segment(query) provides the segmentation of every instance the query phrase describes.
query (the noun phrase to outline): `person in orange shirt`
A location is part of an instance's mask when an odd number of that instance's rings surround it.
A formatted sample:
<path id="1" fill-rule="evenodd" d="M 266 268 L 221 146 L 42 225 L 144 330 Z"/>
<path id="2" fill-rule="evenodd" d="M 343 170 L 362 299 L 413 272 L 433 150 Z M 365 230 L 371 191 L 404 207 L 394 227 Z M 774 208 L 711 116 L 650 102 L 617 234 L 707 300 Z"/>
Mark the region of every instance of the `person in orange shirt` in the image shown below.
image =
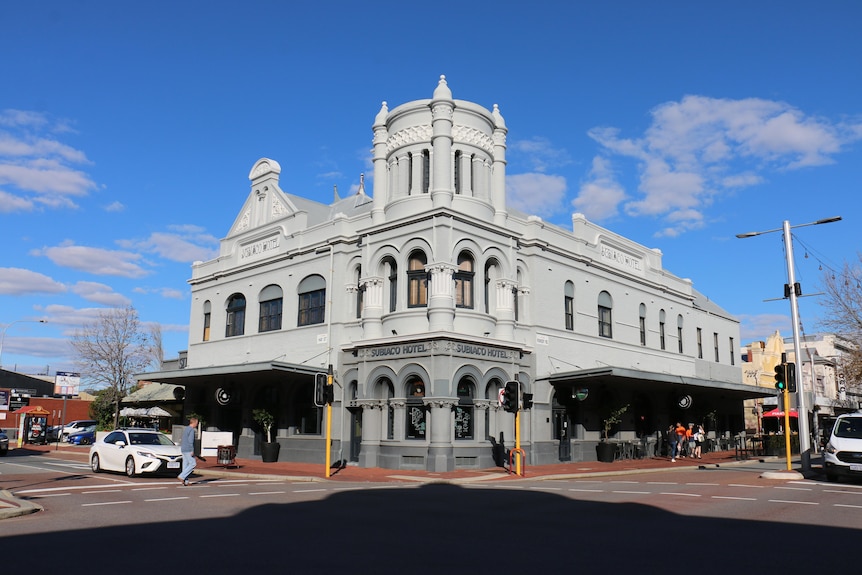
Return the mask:
<path id="1" fill-rule="evenodd" d="M 686 456 L 685 455 L 686 428 L 678 421 L 675 428 L 675 432 L 677 437 L 677 456 L 681 458 Z"/>
<path id="2" fill-rule="evenodd" d="M 687 444 L 687 455 L 692 458 L 696 457 L 695 449 L 696 447 L 694 423 L 689 423 L 688 427 L 685 431 L 685 440 Z"/>

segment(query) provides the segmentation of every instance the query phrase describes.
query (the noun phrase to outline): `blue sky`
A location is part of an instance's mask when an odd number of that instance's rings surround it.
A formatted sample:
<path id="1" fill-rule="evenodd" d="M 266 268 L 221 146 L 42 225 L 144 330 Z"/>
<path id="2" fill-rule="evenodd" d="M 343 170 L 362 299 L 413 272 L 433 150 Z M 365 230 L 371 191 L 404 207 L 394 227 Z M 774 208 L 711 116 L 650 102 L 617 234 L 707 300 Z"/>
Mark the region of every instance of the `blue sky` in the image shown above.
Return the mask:
<path id="1" fill-rule="evenodd" d="M 794 229 L 797 278 L 806 293 L 816 293 L 823 274 L 855 262 L 860 249 L 858 192 L 862 179 L 861 4 L 855 1 L 599 2 L 364 2 L 212 1 L 49 1 L 0 3 L 0 326 L 8 326 L 1 359 L 5 368 L 30 373 L 75 369 L 67 338 L 106 307 L 134 305 L 143 321 L 161 323 L 168 359 L 187 347 L 190 262 L 212 258 L 249 191 L 248 173 L 256 160 L 267 156 L 282 164 L 281 187 L 286 191 L 329 203 L 336 185 L 342 196 L 357 188 L 361 172 L 370 178 L 371 126 L 383 100 L 392 106 L 430 96 L 444 73 L 455 98 L 500 108 L 509 130 L 507 184 L 510 204 L 570 229 L 573 211 L 664 254 L 663 265 L 740 319 L 743 343 L 764 338 L 777 329 L 790 336 L 789 304 L 781 298 L 787 275 L 781 233 L 740 240 L 734 235 L 841 215 L 843 222 Z M 803 330 L 814 333 L 823 311 L 815 296 L 799 300 Z"/>

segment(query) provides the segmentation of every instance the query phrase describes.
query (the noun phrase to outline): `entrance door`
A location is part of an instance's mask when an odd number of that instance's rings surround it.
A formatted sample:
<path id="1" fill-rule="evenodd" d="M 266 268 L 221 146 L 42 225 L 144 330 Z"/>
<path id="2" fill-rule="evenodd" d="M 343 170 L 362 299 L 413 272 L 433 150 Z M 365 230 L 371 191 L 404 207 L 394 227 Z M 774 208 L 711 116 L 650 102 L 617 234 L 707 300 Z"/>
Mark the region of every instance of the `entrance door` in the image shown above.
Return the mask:
<path id="1" fill-rule="evenodd" d="M 554 437 L 559 440 L 559 461 L 571 461 L 571 447 L 569 425 L 570 424 L 567 409 L 558 404 L 555 399 L 553 409 Z"/>
<path id="2" fill-rule="evenodd" d="M 350 410 L 351 425 L 350 446 L 350 452 L 349 456 L 351 462 L 358 462 L 360 453 L 362 436 L 361 431 L 362 410 Z"/>

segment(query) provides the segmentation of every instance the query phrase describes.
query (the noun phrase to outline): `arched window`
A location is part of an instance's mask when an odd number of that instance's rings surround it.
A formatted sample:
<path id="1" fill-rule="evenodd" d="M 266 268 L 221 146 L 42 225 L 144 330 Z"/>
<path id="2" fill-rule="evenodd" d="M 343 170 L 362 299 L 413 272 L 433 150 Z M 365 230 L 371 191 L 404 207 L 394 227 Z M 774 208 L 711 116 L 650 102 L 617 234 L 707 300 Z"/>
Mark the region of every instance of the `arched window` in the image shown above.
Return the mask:
<path id="1" fill-rule="evenodd" d="M 426 256 L 422 251 L 416 250 L 410 254 L 407 274 L 408 282 L 408 307 L 423 307 L 427 306 L 427 294 L 428 274 L 425 269 L 427 262 Z"/>
<path id="2" fill-rule="evenodd" d="M 565 328 L 571 332 L 574 328 L 574 283 L 566 280 L 564 288 L 564 306 Z"/>
<path id="3" fill-rule="evenodd" d="M 492 292 L 491 288 L 494 281 L 499 278 L 499 262 L 495 259 L 491 258 L 486 262 L 484 270 L 484 310 L 486 314 L 493 314 L 496 310 L 496 301 L 492 301 Z"/>
<path id="4" fill-rule="evenodd" d="M 473 293 L 474 277 L 474 261 L 471 255 L 465 251 L 458 255 L 458 270 L 454 273 L 455 287 L 455 299 L 456 307 L 473 309 L 474 305 Z"/>
<path id="5" fill-rule="evenodd" d="M 364 297 L 365 287 L 361 283 L 361 266 L 357 266 L 355 273 L 355 279 L 357 288 L 356 295 L 356 318 L 361 318 L 364 304 Z"/>
<path id="6" fill-rule="evenodd" d="M 683 316 L 678 314 L 677 323 L 678 352 L 681 354 L 684 353 L 683 336 Z"/>
<path id="7" fill-rule="evenodd" d="M 239 336 L 244 334 L 244 325 L 246 305 L 246 298 L 241 294 L 234 294 L 228 299 L 226 311 L 226 326 L 225 337 Z"/>
<path id="8" fill-rule="evenodd" d="M 475 386 L 470 378 L 464 377 L 457 383 L 457 391 L 458 403 L 455 407 L 454 418 L 454 431 L 456 440 L 466 440 L 474 438 L 474 405 L 473 401 L 475 390 Z"/>
<path id="9" fill-rule="evenodd" d="M 646 308 L 645 304 L 641 303 L 639 307 L 639 320 L 640 342 L 641 346 L 646 346 Z"/>
<path id="10" fill-rule="evenodd" d="M 603 291 L 599 293 L 598 302 L 598 333 L 600 337 L 613 338 L 612 329 L 612 313 L 613 303 L 610 293 Z"/>
<path id="11" fill-rule="evenodd" d="M 394 439 L 395 417 L 395 408 L 392 400 L 394 396 L 394 389 L 392 381 L 385 377 L 379 380 L 376 388 L 377 392 L 375 397 L 385 401 L 387 413 L 386 437 L 391 440 Z"/>
<path id="12" fill-rule="evenodd" d="M 659 315 L 659 329 L 660 349 L 665 351 L 666 347 L 666 315 L 665 310 L 661 309 Z"/>
<path id="13" fill-rule="evenodd" d="M 318 275 L 312 275 L 305 278 L 299 283 L 298 290 L 298 316 L 297 325 L 300 326 L 319 324 L 325 322 L 325 309 L 326 283 L 323 277 Z"/>
<path id="14" fill-rule="evenodd" d="M 211 311 L 211 302 L 208 300 L 203 303 L 203 332 L 202 341 L 209 341 L 210 337 Z"/>
<path id="15" fill-rule="evenodd" d="M 406 439 L 420 439 L 424 440 L 426 437 L 426 408 L 423 399 L 425 395 L 425 385 L 423 381 L 417 377 L 412 377 L 407 384 L 407 389 L 408 395 L 406 399 Z"/>
<path id="16" fill-rule="evenodd" d="M 261 291 L 259 296 L 260 304 L 259 331 L 260 333 L 277 330 L 280 330 L 282 326 L 283 295 L 281 287 L 273 284 L 268 286 Z"/>

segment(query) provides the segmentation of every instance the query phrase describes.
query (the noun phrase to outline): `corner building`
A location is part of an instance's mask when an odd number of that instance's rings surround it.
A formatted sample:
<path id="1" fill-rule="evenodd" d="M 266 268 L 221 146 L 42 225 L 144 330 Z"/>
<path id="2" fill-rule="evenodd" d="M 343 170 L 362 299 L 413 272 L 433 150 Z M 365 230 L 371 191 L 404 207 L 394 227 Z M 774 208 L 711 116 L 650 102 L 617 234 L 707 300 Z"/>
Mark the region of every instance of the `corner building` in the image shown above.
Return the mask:
<path id="1" fill-rule="evenodd" d="M 506 126 L 500 111 L 454 98 L 443 76 L 431 97 L 390 108 L 383 104 L 373 123 L 373 194 L 367 196 L 363 181 L 357 193 L 327 206 L 281 190 L 279 163 L 261 158 L 248 174 L 252 187 L 215 260 L 193 265 L 189 347 L 172 369 L 146 375 L 147 379 L 186 386 L 185 409 L 203 414 L 209 430 L 233 431 L 240 458 L 260 454 L 261 436 L 252 419 L 252 410 L 264 407 L 274 412 L 281 459 L 325 463 L 326 411 L 315 404 L 315 377 L 332 367 L 336 396 L 331 413 L 332 460 L 378 468 L 440 470 L 493 467 L 493 443 L 514 447 L 516 417 L 500 408 L 499 394 L 506 382 L 516 380 L 533 405 L 520 411 L 520 441 L 528 465 L 595 459 L 604 417 L 619 406 L 631 406 L 611 432 L 617 438 L 653 437 L 673 420 L 700 421 L 711 411 L 718 431 L 743 429 L 742 399 L 759 395 L 756 386 L 743 385 L 738 360 L 739 322 L 661 266 L 661 255 L 573 214 L 571 231 L 506 207 Z"/>

